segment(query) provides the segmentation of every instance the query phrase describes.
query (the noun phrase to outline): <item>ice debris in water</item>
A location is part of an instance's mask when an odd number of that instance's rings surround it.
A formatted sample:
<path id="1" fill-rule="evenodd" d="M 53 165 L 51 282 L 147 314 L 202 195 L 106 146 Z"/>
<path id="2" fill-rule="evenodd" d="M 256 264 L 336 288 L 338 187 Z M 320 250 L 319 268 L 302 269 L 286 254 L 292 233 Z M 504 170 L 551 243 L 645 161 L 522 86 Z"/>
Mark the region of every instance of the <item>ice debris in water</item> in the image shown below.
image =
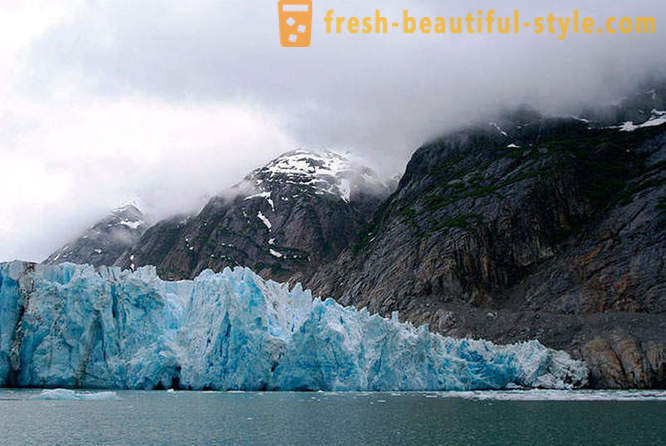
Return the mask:
<path id="1" fill-rule="evenodd" d="M 36 400 L 61 401 L 102 401 L 117 400 L 119 399 L 116 393 L 111 391 L 92 393 L 79 393 L 72 390 L 64 389 L 48 389 L 41 392 L 41 393 L 31 398 L 31 399 Z"/>
<path id="2" fill-rule="evenodd" d="M 132 389 L 169 388 L 231 390 L 449 390 L 501 389 L 513 386 L 567 389 L 586 383 L 588 368 L 565 353 L 545 348 L 537 340 L 502 347 L 486 341 L 448 338 L 398 321 L 397 315 L 389 319 L 313 297 L 309 291 L 261 279 L 249 269 L 239 268 L 218 273 L 206 271 L 193 281 L 170 282 L 159 279 L 153 266 L 132 271 L 67 264 L 51 266 L 14 262 L 0 265 L 0 385 Z"/>
<path id="3" fill-rule="evenodd" d="M 533 389 L 528 390 L 494 391 L 478 391 L 444 392 L 437 394 L 440 398 L 459 398 L 475 400 L 494 400 L 517 401 L 666 401 L 666 391 L 646 391 L 598 390 L 576 390 L 576 391 Z"/>

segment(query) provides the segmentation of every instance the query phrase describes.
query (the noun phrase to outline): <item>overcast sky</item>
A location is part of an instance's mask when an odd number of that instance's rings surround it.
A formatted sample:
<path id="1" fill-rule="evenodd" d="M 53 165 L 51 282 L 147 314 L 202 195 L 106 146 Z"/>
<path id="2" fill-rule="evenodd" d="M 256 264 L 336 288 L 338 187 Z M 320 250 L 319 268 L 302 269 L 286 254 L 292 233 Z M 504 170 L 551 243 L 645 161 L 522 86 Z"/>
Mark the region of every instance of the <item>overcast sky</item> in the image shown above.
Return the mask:
<path id="1" fill-rule="evenodd" d="M 247 171 L 294 147 L 347 150 L 363 157 L 382 174 L 401 173 L 411 153 L 424 141 L 437 134 L 511 106 L 526 103 L 547 112 L 567 113 L 582 105 L 612 101 L 636 86 L 646 75 L 666 73 L 663 0 L 560 1 L 554 6 L 532 1 L 441 1 L 437 0 L 363 1 L 315 0 L 315 26 L 311 48 L 280 48 L 277 27 L 277 0 L 79 1 L 0 1 L 0 261 L 18 258 L 39 261 L 111 209 L 136 196 L 156 218 L 197 207 L 203 199 L 240 180 Z M 326 36 L 322 19 L 326 9 L 335 9 L 337 15 L 371 15 L 377 7 L 389 18 L 399 18 L 404 7 L 413 15 L 447 16 L 493 8 L 504 16 L 519 8 L 523 17 L 553 13 L 569 16 L 574 8 L 591 17 L 624 16 L 656 16 L 656 34 L 649 36 L 568 36 L 563 42 L 550 35 L 424 36 L 393 34 L 378 36 Z"/>

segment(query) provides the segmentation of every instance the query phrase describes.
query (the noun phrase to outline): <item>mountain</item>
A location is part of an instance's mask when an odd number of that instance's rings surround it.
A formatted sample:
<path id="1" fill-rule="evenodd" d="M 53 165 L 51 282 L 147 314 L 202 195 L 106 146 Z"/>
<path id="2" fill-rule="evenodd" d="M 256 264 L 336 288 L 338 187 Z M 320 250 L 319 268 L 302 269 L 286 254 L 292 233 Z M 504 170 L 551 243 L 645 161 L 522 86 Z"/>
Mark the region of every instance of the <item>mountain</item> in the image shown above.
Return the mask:
<path id="1" fill-rule="evenodd" d="M 242 182 L 223 194 L 212 198 L 197 215 L 176 217 L 160 222 L 146 231 L 137 243 L 115 263 L 125 268 L 155 265 L 160 276 L 167 279 L 192 279 L 205 269 L 220 271 L 228 266 L 249 266 L 263 277 L 279 280 L 298 279 L 321 263 L 334 259 L 338 253 L 349 245 L 372 216 L 377 207 L 391 192 L 391 184 L 383 181 L 370 169 L 343 155 L 331 152 L 317 153 L 299 150 L 284 154 L 246 176 Z"/>
<path id="2" fill-rule="evenodd" d="M 304 284 L 316 294 L 387 317 L 397 310 L 403 319 L 447 336 L 489 339 L 504 344 L 536 339 L 549 348 L 566 351 L 589 366 L 591 387 L 628 388 L 666 387 L 666 84 L 645 90 L 611 106 L 585 110 L 575 117 L 544 116 L 527 108 L 504 113 L 496 119 L 451 132 L 422 146 L 414 153 L 398 185 L 382 182 L 371 170 L 337 153 L 288 152 L 253 172 L 231 190 L 211 199 L 198 214 L 170 218 L 150 227 L 114 264 L 133 270 L 143 265 L 156 265 L 159 276 L 166 280 L 193 279 L 206 269 L 220 272 L 227 266 L 248 266 L 265 278 Z"/>
<path id="3" fill-rule="evenodd" d="M 136 243 L 148 227 L 143 214 L 135 203 L 129 203 L 113 211 L 91 227 L 81 235 L 53 253 L 43 262 L 47 264 L 56 264 L 66 262 L 89 264 L 96 266 L 111 265 L 128 249 Z"/>
<path id="4" fill-rule="evenodd" d="M 483 338 L 506 344 L 533 338 L 552 348 L 562 349 L 587 362 L 591 370 L 591 385 L 598 387 L 666 387 L 666 149 L 666 112 L 652 109 L 635 122 L 620 121 L 614 124 L 586 119 L 545 117 L 526 109 L 513 112 L 496 121 L 452 132 L 416 150 L 397 189 L 379 208 L 362 241 L 344 250 L 335 261 L 324 265 L 304 282 L 315 294 L 335 298 L 338 302 L 386 315 L 398 310 L 401 317 L 416 324 L 428 323 L 433 330 L 449 336 Z"/>

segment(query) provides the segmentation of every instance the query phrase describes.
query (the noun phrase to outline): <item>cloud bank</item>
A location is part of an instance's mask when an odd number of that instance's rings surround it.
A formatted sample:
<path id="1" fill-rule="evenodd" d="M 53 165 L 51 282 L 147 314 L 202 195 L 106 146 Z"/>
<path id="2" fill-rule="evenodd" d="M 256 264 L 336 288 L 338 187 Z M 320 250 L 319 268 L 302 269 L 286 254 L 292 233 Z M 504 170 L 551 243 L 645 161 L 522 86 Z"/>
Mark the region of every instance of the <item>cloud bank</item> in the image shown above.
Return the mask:
<path id="1" fill-rule="evenodd" d="M 613 1 L 563 0 L 553 6 L 524 1 L 449 2 L 417 0 L 362 2 L 315 0 L 315 24 L 311 48 L 291 49 L 279 47 L 276 1 L 146 1 L 139 3 L 121 0 L 112 2 L 54 1 L 20 7 L 8 1 L 7 13 L 0 21 L 0 56 L 10 62 L 0 67 L 0 186 L 4 196 L 0 216 L 0 260 L 15 258 L 39 260 L 107 211 L 137 194 L 156 218 L 198 206 L 203 199 L 239 181 L 249 170 L 294 147 L 348 150 L 370 160 L 384 174 L 400 173 L 414 148 L 432 136 L 515 105 L 528 104 L 549 113 L 568 113 L 584 105 L 610 102 L 636 88 L 646 76 L 666 74 L 663 26 L 666 13 L 660 0 Z M 327 8 L 339 15 L 371 16 L 378 7 L 386 16 L 399 18 L 406 7 L 412 16 L 450 16 L 494 8 L 503 16 L 518 8 L 524 18 L 544 14 L 570 15 L 573 9 L 602 20 L 609 16 L 655 16 L 657 26 L 655 35 L 571 35 L 559 42 L 555 36 L 526 33 L 505 36 L 435 35 L 326 35 L 322 18 Z"/>

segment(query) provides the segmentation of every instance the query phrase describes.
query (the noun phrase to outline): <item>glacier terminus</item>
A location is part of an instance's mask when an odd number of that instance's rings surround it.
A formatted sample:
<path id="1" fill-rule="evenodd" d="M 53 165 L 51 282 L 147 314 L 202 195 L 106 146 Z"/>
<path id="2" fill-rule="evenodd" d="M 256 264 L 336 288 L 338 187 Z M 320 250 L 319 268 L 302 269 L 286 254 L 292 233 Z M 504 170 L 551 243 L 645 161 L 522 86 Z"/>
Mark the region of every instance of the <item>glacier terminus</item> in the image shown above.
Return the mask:
<path id="1" fill-rule="evenodd" d="M 0 386 L 127 389 L 300 390 L 346 391 L 471 390 L 522 387 L 565 389 L 586 385 L 588 370 L 583 362 L 572 359 L 567 353 L 546 348 L 536 340 L 502 347 L 483 340 L 453 339 L 429 332 L 427 328 L 399 322 L 396 314 L 390 319 L 314 297 L 299 284 L 290 289 L 289 285 L 264 280 L 247 268 L 225 269 L 221 274 L 207 270 L 191 281 L 164 282 L 149 265 L 134 271 L 74 264 L 41 265 L 18 261 L 0 264 Z"/>

